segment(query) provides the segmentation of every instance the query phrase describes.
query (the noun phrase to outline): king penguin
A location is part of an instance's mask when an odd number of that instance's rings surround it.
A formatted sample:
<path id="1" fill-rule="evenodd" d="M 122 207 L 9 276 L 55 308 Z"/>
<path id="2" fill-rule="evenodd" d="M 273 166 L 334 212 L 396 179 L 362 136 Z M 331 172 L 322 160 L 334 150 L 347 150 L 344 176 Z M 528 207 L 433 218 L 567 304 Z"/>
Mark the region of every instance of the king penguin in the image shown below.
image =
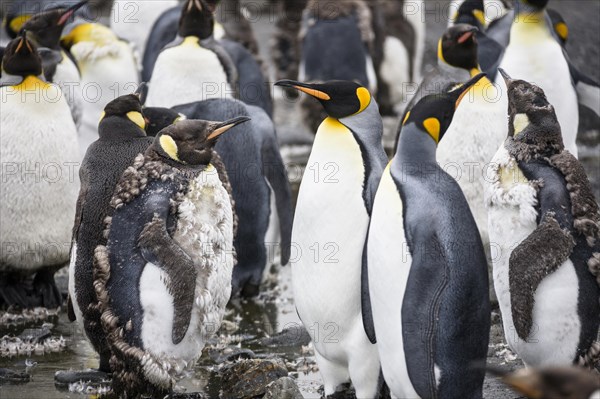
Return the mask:
<path id="1" fill-rule="evenodd" d="M 0 301 L 7 305 L 17 305 L 25 308 L 39 306 L 57 309 L 62 303 L 62 298 L 54 282 L 54 273 L 68 262 L 69 239 L 79 185 L 76 179 L 79 157 L 76 127 L 71 116 L 69 107 L 58 86 L 45 82 L 42 77 L 42 63 L 35 46 L 26 38 L 26 32 L 22 31 L 21 36 L 13 40 L 7 45 L 2 62 L 0 129 L 2 136 L 0 155 L 3 164 L 0 200 L 2 204 L 0 211 L 0 241 L 3 249 L 0 255 L 0 272 L 3 276 L 0 291 Z"/>
<path id="2" fill-rule="evenodd" d="M 391 392 L 398 398 L 482 398 L 484 371 L 471 370 L 471 363 L 486 361 L 490 321 L 487 262 L 477 228 L 466 201 L 456 181 L 436 164 L 436 147 L 451 123 L 454 112 L 468 92 L 484 75 L 479 74 L 464 84 L 424 97 L 410 111 L 404 121 L 396 154 L 384 172 L 375 197 L 367 244 L 368 284 L 374 327 L 383 375 Z"/>
<path id="3" fill-rule="evenodd" d="M 55 83 L 60 87 L 70 107 L 76 126 L 80 127 L 83 109 L 83 98 L 80 73 L 75 63 L 60 45 L 60 40 L 63 29 L 75 12 L 86 4 L 88 0 L 84 0 L 68 8 L 61 8 L 48 10 L 33 16 L 23 25 L 23 29 L 27 30 L 29 39 L 38 46 L 38 51 L 41 57 L 45 77 L 48 82 Z"/>
<path id="4" fill-rule="evenodd" d="M 109 102 L 122 95 L 133 92 L 138 86 L 139 80 L 138 60 L 133 49 L 129 43 L 117 37 L 108 27 L 76 16 L 76 20 L 65 27 L 61 40 L 61 44 L 68 49 L 76 61 L 81 73 L 81 85 L 84 98 L 84 103 L 82 124 L 79 130 L 81 155 L 84 155 L 89 145 L 98 139 L 98 124 L 105 106 Z"/>
<path id="5" fill-rule="evenodd" d="M 233 273 L 232 291 L 234 296 L 252 297 L 258 295 L 261 283 L 268 274 L 269 267 L 275 260 L 275 254 L 279 248 L 281 265 L 287 264 L 290 254 L 292 219 L 291 191 L 283 161 L 281 157 L 273 122 L 263 109 L 232 99 L 212 99 L 198 102 L 176 106 L 171 109 L 144 107 L 144 115 L 149 121 L 148 134 L 153 135 L 181 117 L 218 121 L 224 121 L 236 115 L 250 117 L 251 121 L 237 127 L 219 140 L 215 148 L 227 170 L 232 189 L 238 223 L 234 244 L 237 256 L 237 263 Z"/>
<path id="6" fill-rule="evenodd" d="M 214 17 L 212 8 L 203 0 L 187 0 L 183 8 L 180 19 L 177 39 L 162 50 L 155 64 L 150 85 L 147 102 L 147 106 L 171 107 L 175 105 L 213 98 L 235 98 L 238 76 L 236 67 L 229 55 L 213 36 Z"/>
<path id="7" fill-rule="evenodd" d="M 99 245 L 106 245 L 106 239 L 103 235 L 103 222 L 109 211 L 109 206 L 115 187 L 125 169 L 130 166 L 137 155 L 144 152 L 153 141 L 153 137 L 147 137 L 145 131 L 145 121 L 143 116 L 139 97 L 133 94 L 128 94 L 117 98 L 106 105 L 103 116 L 98 127 L 99 139 L 90 145 L 85 155 L 79 172 L 81 185 L 77 206 L 73 234 L 69 274 L 69 317 L 71 321 L 77 320 L 96 351 L 100 356 L 100 371 L 109 372 L 110 353 L 100 321 L 100 312 L 97 304 L 98 300 L 93 285 L 93 258 L 95 248 Z"/>
<path id="8" fill-rule="evenodd" d="M 146 153 L 136 158 L 133 165 L 124 172 L 111 201 L 112 212 L 107 224 L 107 246 L 97 246 L 95 253 L 95 285 L 103 313 L 102 321 L 112 353 L 113 390 L 119 395 L 147 395 L 163 398 L 174 386 L 176 376 L 193 367 L 200 355 L 207 339 L 218 330 L 230 296 L 232 271 L 234 265 L 233 236 L 233 210 L 225 170 L 213 148 L 220 135 L 249 118 L 239 117 L 222 123 L 199 120 L 183 120 L 162 130 Z"/>
<path id="9" fill-rule="evenodd" d="M 297 312 L 313 341 L 316 359 L 324 381 L 325 395 L 332 395 L 338 386 L 351 380 L 356 390 L 356 396 L 362 398 L 374 398 L 378 392 L 379 362 L 376 346 L 369 341 L 363 320 L 371 316 L 363 312 L 361 293 L 363 282 L 363 253 L 376 187 L 387 160 L 382 144 L 383 127 L 377 104 L 365 87 L 351 81 L 331 81 L 320 84 L 307 84 L 283 79 L 275 85 L 294 88 L 319 100 L 328 115 L 317 131 L 310 156 L 299 191 L 292 231 L 292 241 L 297 249 L 292 261 L 292 282 Z"/>
<path id="10" fill-rule="evenodd" d="M 557 114 L 540 87 L 521 80 L 512 79 L 500 68 L 508 90 L 508 136 L 493 158 L 485 191 L 488 210 L 490 239 L 495 245 L 496 252 L 493 257 L 494 284 L 502 315 L 506 340 L 513 351 L 520 356 L 525 364 L 532 367 L 565 366 L 575 363 L 591 366 L 598 360 L 599 351 L 593 349 L 600 323 L 600 289 L 596 278 L 600 273 L 600 214 L 589 183 L 582 166 L 564 146 Z"/>

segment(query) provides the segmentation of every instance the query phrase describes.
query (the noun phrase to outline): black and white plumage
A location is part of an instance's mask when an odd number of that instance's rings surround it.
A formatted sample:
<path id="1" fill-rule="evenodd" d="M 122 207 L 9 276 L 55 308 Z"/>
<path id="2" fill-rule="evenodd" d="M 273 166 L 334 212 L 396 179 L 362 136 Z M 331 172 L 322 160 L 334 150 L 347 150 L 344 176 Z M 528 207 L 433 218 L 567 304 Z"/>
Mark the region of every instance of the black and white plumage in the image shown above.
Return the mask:
<path id="1" fill-rule="evenodd" d="M 141 114 L 141 106 L 139 98 L 132 94 L 120 97 L 110 102 L 105 108 L 105 113 L 99 124 L 99 139 L 90 145 L 83 159 L 80 171 L 81 187 L 78 200 L 73 234 L 69 275 L 69 316 L 72 321 L 77 320 L 96 351 L 100 356 L 100 371 L 109 372 L 109 363 L 110 353 L 100 321 L 100 312 L 97 298 L 93 283 L 93 256 L 97 245 L 106 245 L 106 238 L 103 234 L 104 230 L 104 220 L 109 213 L 111 199 L 116 185 L 122 174 L 133 162 L 136 156 L 144 152 L 153 141 L 152 137 L 146 137 L 144 119 Z"/>
<path id="2" fill-rule="evenodd" d="M 600 217 L 597 204 L 582 166 L 564 147 L 556 114 L 541 88 L 522 80 L 511 79 L 500 69 L 508 87 L 509 107 L 509 136 L 493 158 L 491 174 L 493 178 L 486 186 L 486 203 L 488 207 L 490 240 L 496 244 L 498 255 L 493 258 L 495 288 L 502 313 L 506 339 L 511 347 L 528 366 L 567 366 L 575 362 L 584 365 L 593 365 L 598 359 L 598 351 L 592 351 L 592 345 L 597 336 L 600 323 L 600 289 L 596 280 L 599 273 L 599 252 Z"/>
<path id="3" fill-rule="evenodd" d="M 178 375 L 195 364 L 207 339 L 219 328 L 231 291 L 231 275 L 234 264 L 233 237 L 233 213 L 226 173 L 213 148 L 219 135 L 249 118 L 240 117 L 222 123 L 199 120 L 184 120 L 163 129 L 145 154 L 137 157 L 133 165 L 124 172 L 111 201 L 112 213 L 107 225 L 107 245 L 97 247 L 95 254 L 95 286 L 102 309 L 102 321 L 112 353 L 113 390 L 118 394 L 138 395 L 142 394 L 163 395 L 171 390 Z"/>

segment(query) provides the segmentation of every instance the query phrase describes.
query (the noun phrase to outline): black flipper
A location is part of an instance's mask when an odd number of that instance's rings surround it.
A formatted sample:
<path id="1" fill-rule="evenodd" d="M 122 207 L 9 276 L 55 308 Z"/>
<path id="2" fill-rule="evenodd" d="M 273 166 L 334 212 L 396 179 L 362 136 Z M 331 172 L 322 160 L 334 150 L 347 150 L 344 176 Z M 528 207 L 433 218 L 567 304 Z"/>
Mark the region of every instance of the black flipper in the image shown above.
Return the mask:
<path id="1" fill-rule="evenodd" d="M 521 339 L 527 340 L 533 324 L 532 317 L 535 290 L 544 278 L 559 268 L 569 257 L 575 245 L 573 237 L 571 233 L 573 224 L 569 194 L 566 188 L 566 183 L 561 173 L 542 160 L 530 162 L 519 162 L 519 167 L 527 179 L 531 181 L 539 181 L 540 185 L 538 193 L 538 227 L 512 251 L 509 261 L 509 281 L 511 297 L 512 316 L 516 331 Z"/>
<path id="2" fill-rule="evenodd" d="M 67 313 L 69 321 L 73 322 L 76 321 L 76 317 L 73 306 L 72 300 L 70 296 L 70 294 L 67 298 Z"/>
<path id="3" fill-rule="evenodd" d="M 596 115 L 600 117 L 600 84 L 589 77 L 580 72 L 567 55 L 566 50 L 563 49 L 563 53 L 567 61 L 573 82 L 576 90 L 579 103 L 589 109 L 596 113 Z"/>
<path id="4" fill-rule="evenodd" d="M 277 145 L 276 137 L 269 137 L 262 150 L 262 157 L 264 172 L 275 196 L 277 212 L 278 211 L 281 240 L 281 264 L 286 265 L 289 261 L 291 250 L 291 238 L 293 218 L 291 191 L 287 177 L 286 170 Z"/>
<path id="5" fill-rule="evenodd" d="M 377 344 L 371 304 L 368 277 L 368 229 L 362 255 L 361 280 L 361 307 L 363 326 L 366 334 L 369 340 L 372 344 Z"/>
<path id="6" fill-rule="evenodd" d="M 151 222 L 146 224 L 138 241 L 138 245 L 145 260 L 154 264 L 166 272 L 169 278 L 168 289 L 173 297 L 174 313 L 172 340 L 174 344 L 180 343 L 184 337 L 189 327 L 194 302 L 196 278 L 197 274 L 193 261 L 170 236 L 167 230 L 166 221 L 156 215 Z"/>

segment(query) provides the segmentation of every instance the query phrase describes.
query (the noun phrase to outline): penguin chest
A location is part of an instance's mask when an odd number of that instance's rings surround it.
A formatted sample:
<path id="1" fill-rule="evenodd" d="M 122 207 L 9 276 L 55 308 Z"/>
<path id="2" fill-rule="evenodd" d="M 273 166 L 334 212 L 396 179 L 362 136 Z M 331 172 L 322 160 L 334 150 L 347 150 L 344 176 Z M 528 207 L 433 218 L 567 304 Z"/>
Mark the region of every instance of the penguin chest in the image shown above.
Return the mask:
<path id="1" fill-rule="evenodd" d="M 79 124 L 82 116 L 83 98 L 79 72 L 72 60 L 65 54 L 63 54 L 63 61 L 57 65 L 55 74 L 53 78 L 53 82 L 59 85 L 66 100 L 69 105 L 74 120 L 77 126 Z"/>
<path id="2" fill-rule="evenodd" d="M 231 279 L 234 262 L 233 251 L 233 221 L 231 204 L 228 193 L 222 185 L 215 168 L 209 167 L 191 182 L 187 193 L 178 208 L 176 230 L 172 237 L 193 260 L 196 266 L 197 274 L 194 305 L 190 325 L 184 338 L 179 344 L 174 345 L 171 338 L 174 318 L 173 299 L 167 289 L 168 275 L 157 266 L 150 263 L 146 264 L 140 280 L 141 303 L 144 311 L 142 330 L 142 339 L 145 349 L 162 359 L 170 360 L 174 363 L 195 361 L 200 355 L 206 339 L 218 330 L 231 292 Z"/>
<path id="3" fill-rule="evenodd" d="M 350 130 L 336 120 L 328 118 L 319 127 L 301 185 L 293 224 L 292 241 L 297 252 L 296 256 L 292 255 L 293 284 L 297 308 L 306 326 L 316 322 L 329 322 L 352 323 L 354 317 L 360 314 L 360 277 L 362 253 L 369 220 L 363 199 L 363 187 L 365 172 L 360 149 Z"/>
<path id="4" fill-rule="evenodd" d="M 58 86 L 46 83 L 34 77 L 29 77 L 18 86 L 1 87 L 0 132 L 1 136 L 0 157 L 3 164 L 0 198 L 2 205 L 0 209 L 0 241 L 13 245 L 2 251 L 0 263 L 25 270 L 35 270 L 41 266 L 58 265 L 68 261 L 72 225 L 75 212 L 75 205 L 79 189 L 78 168 L 79 157 L 76 130 L 69 108 Z"/>
<path id="5" fill-rule="evenodd" d="M 147 101 L 150 106 L 157 106 L 170 107 L 180 104 L 216 98 L 232 98 L 233 92 L 228 82 L 227 74 L 217 55 L 212 51 L 195 44 L 188 44 L 190 38 L 186 38 L 181 45 L 169 48 L 160 53 L 154 69 Z"/>
<path id="6" fill-rule="evenodd" d="M 369 232 L 368 249 L 368 271 L 370 296 L 378 347 L 383 374 L 392 392 L 399 397 L 418 397 L 409 377 L 404 349 L 401 314 L 402 305 L 411 268 L 412 260 L 405 235 L 403 216 L 403 203 L 388 166 L 383 174 L 375 199 Z"/>

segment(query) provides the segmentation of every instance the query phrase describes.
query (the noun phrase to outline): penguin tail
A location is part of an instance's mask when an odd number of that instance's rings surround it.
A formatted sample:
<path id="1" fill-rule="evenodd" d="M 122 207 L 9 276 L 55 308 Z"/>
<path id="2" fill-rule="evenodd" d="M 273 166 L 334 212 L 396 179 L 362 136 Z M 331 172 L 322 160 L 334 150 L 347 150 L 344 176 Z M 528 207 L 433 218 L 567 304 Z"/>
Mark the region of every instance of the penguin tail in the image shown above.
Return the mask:
<path id="1" fill-rule="evenodd" d="M 281 264 L 286 265 L 289 261 L 291 250 L 291 235 L 293 218 L 291 200 L 291 190 L 287 176 L 286 169 L 277 146 L 276 137 L 273 137 L 267 145 L 263 148 L 262 155 L 262 160 L 264 172 L 275 196 L 276 207 L 279 218 L 281 241 Z"/>

